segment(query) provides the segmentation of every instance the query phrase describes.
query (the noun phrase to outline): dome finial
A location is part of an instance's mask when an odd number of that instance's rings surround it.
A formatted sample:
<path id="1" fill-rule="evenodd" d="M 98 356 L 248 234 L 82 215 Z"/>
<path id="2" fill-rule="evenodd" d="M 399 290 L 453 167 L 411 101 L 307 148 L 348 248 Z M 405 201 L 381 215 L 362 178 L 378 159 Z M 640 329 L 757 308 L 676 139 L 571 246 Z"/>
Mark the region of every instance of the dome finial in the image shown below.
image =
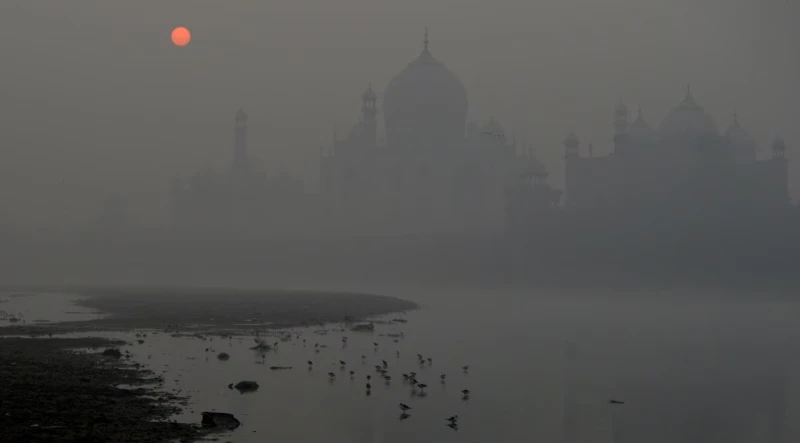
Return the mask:
<path id="1" fill-rule="evenodd" d="M 686 90 L 686 96 L 689 97 L 691 96 L 691 87 L 689 83 L 687 83 Z"/>
<path id="2" fill-rule="evenodd" d="M 733 114 L 733 122 L 734 124 L 738 124 L 738 112 L 735 108 Z"/>
<path id="3" fill-rule="evenodd" d="M 640 119 L 643 118 L 642 115 L 642 109 L 640 104 L 638 107 L 638 116 L 636 116 Z"/>
<path id="4" fill-rule="evenodd" d="M 429 44 L 428 31 L 428 27 L 425 27 L 424 38 L 424 50 L 428 52 Z"/>

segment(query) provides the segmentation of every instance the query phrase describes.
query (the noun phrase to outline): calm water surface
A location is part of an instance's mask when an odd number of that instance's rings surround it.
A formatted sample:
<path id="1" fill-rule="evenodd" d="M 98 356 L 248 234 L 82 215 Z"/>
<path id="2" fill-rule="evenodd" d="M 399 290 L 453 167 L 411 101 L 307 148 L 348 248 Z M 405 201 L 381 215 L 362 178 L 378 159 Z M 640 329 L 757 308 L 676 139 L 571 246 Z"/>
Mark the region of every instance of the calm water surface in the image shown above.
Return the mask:
<path id="1" fill-rule="evenodd" d="M 166 389 L 191 394 L 191 406 L 177 420 L 197 423 L 204 409 L 234 413 L 244 425 L 222 439 L 237 442 L 289 441 L 296 442 L 410 442 L 563 441 L 565 415 L 574 423 L 575 441 L 658 441 L 776 441 L 776 428 L 784 433 L 785 441 L 798 441 L 795 381 L 798 305 L 785 299 L 757 294 L 721 294 L 674 291 L 618 293 L 522 292 L 487 290 L 394 290 L 380 292 L 421 302 L 422 309 L 403 315 L 408 324 L 377 325 L 375 333 L 333 332 L 320 336 L 315 328 L 292 330 L 302 338 L 284 342 L 264 356 L 247 348 L 253 345 L 252 337 L 205 340 L 149 334 L 144 344 L 136 344 L 130 332 L 120 335 L 134 343 L 127 347 L 136 359 L 164 375 Z M 416 371 L 420 382 L 429 384 L 426 397 L 415 395 L 400 373 Z M 255 380 L 261 385 L 256 393 L 242 394 L 226 386 L 241 380 Z M 377 376 L 373 366 L 386 359 L 392 379 L 388 385 Z M 447 427 L 445 419 L 457 413 L 461 420 L 457 432 Z M 400 422 L 400 401 L 412 407 L 410 418 Z M 419 366 L 416 353 L 433 358 L 432 365 Z M 565 343 L 575 343 L 575 357 L 565 358 Z M 373 375 L 371 395 L 366 396 L 366 374 Z M 404 333 L 398 343 L 382 334 Z M 216 353 L 230 353 L 230 361 L 218 361 Z M 611 406 L 608 399 L 624 399 L 626 405 Z M 269 370 L 272 365 L 294 367 L 284 371 Z M 461 389 L 473 392 L 468 400 L 462 400 Z M 438 382 L 442 373 L 447 374 L 446 383 Z M 470 365 L 468 374 L 459 368 Z M 315 362 L 310 371 L 306 360 Z M 328 371 L 337 375 L 330 381 Z"/>

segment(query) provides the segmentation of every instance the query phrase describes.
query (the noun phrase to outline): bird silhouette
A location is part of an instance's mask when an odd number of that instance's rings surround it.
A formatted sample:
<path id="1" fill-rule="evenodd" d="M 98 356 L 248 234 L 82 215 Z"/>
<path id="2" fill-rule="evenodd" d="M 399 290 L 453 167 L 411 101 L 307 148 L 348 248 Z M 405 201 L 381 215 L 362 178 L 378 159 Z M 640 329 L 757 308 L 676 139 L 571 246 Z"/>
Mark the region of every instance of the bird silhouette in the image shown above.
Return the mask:
<path id="1" fill-rule="evenodd" d="M 625 402 L 620 400 L 612 399 L 607 403 L 612 404 L 617 404 L 622 405 L 620 404 L 625 404 Z"/>
<path id="2" fill-rule="evenodd" d="M 408 414 L 404 412 L 400 415 L 400 419 L 401 421 L 406 419 L 410 417 L 410 414 Z"/>
<path id="3" fill-rule="evenodd" d="M 450 417 L 446 419 L 448 421 L 452 423 L 456 423 L 459 419 L 458 415 L 457 414 L 455 415 Z"/>
<path id="4" fill-rule="evenodd" d="M 413 409 L 409 406 L 403 403 L 400 403 L 399 405 L 400 409 L 404 411 L 405 411 Z"/>

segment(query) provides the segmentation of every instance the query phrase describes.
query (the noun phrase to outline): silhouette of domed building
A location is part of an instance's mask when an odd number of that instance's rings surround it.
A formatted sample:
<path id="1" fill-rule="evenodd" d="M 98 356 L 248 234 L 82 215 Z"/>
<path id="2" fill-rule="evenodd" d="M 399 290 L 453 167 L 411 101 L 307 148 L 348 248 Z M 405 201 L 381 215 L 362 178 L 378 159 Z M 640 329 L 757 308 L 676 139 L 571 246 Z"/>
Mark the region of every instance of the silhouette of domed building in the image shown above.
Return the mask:
<path id="1" fill-rule="evenodd" d="M 386 141 L 378 138 L 378 97 L 370 85 L 362 95 L 361 118 L 342 140 L 335 136 L 331 147 L 323 150 L 320 167 L 322 192 L 328 205 L 327 210 L 332 225 L 360 233 L 387 234 L 418 234 L 468 232 L 496 232 L 505 228 L 505 190 L 527 177 L 533 187 L 533 175 L 520 172 L 520 165 L 536 164 L 537 178 L 535 186 L 546 188 L 544 166 L 533 159 L 531 151 L 519 153 L 515 142 L 507 138 L 504 127 L 493 117 L 479 129 L 475 122 L 468 122 L 469 104 L 467 91 L 458 76 L 432 54 L 426 31 L 422 52 L 389 82 L 383 94 L 382 108 Z M 549 206 L 557 204 L 557 194 L 553 194 Z"/>
<path id="2" fill-rule="evenodd" d="M 614 114 L 614 150 L 609 156 L 582 156 L 579 140 L 573 134 L 564 139 L 565 157 L 565 206 L 569 209 L 608 209 L 620 211 L 637 211 L 650 214 L 668 214 L 672 220 L 695 215 L 701 216 L 759 208 L 767 210 L 788 208 L 790 203 L 788 188 L 788 165 L 785 156 L 785 144 L 779 140 L 773 143 L 771 157 L 764 159 L 757 159 L 757 144 L 740 123 L 737 115 L 722 134 L 715 119 L 699 105 L 688 88 L 684 99 L 668 113 L 656 131 L 649 125 L 640 110 L 636 119 L 629 123 L 627 108 L 622 102 L 616 106 Z"/>

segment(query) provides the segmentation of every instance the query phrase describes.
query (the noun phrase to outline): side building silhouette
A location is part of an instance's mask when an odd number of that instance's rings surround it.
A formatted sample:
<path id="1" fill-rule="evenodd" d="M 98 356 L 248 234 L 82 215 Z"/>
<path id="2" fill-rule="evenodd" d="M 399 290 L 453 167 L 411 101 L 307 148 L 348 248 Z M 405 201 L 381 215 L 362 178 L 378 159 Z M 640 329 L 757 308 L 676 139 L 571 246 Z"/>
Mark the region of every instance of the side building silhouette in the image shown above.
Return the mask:
<path id="1" fill-rule="evenodd" d="M 226 232 L 246 236 L 262 236 L 270 232 L 283 233 L 296 230 L 300 224 L 297 220 L 306 220 L 310 217 L 302 217 L 315 210 L 316 205 L 314 197 L 306 191 L 302 181 L 292 176 L 283 168 L 269 168 L 248 152 L 247 139 L 247 115 L 241 107 L 234 116 L 234 137 L 232 157 L 227 168 L 220 171 L 209 168 L 197 172 L 187 179 L 174 178 L 171 191 L 173 228 L 177 231 L 202 234 Z"/>
<path id="2" fill-rule="evenodd" d="M 780 138 L 772 142 L 770 159 L 758 159 L 756 143 L 734 115 L 732 122 L 724 133 L 720 133 L 716 121 L 696 102 L 688 87 L 684 99 L 672 109 L 656 130 L 652 129 L 639 109 L 636 119 L 629 123 L 627 107 L 621 103 L 616 106 L 614 117 L 614 151 L 608 156 L 593 156 L 591 143 L 583 153 L 578 138 L 572 133 L 564 140 L 565 156 L 565 208 L 569 210 L 606 209 L 670 212 L 673 217 L 712 214 L 717 211 L 740 209 L 785 210 L 790 204 L 788 188 L 788 164 L 785 157 L 786 145 Z"/>

